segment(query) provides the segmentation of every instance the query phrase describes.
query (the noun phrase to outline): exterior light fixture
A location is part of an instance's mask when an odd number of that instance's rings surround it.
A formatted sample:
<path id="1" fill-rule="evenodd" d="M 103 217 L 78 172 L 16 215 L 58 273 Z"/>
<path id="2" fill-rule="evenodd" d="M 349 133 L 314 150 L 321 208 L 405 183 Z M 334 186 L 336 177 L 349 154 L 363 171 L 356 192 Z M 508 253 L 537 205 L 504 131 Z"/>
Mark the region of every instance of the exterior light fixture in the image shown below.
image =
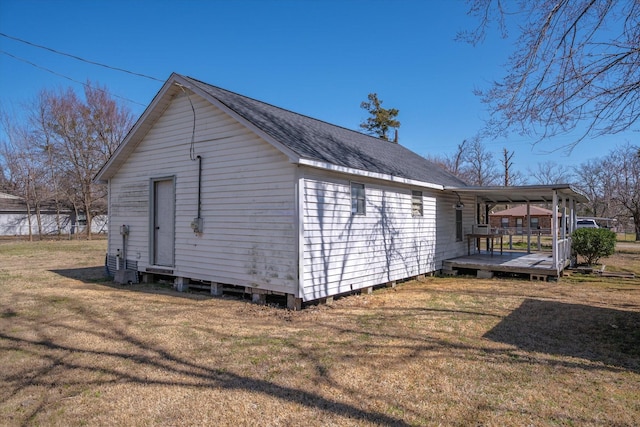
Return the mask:
<path id="1" fill-rule="evenodd" d="M 464 203 L 462 203 L 461 199 L 458 193 L 456 192 L 454 192 L 458 198 L 458 202 L 453 205 L 453 208 L 456 210 L 463 210 L 465 206 Z"/>

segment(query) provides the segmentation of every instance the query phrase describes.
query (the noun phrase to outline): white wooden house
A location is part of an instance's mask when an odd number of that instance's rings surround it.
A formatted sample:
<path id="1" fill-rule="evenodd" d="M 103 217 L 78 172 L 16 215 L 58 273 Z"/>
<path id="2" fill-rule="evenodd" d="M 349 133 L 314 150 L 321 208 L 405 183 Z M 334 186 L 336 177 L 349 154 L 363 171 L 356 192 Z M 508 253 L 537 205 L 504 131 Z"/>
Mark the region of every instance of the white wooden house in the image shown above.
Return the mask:
<path id="1" fill-rule="evenodd" d="M 36 235 L 40 233 L 44 235 L 77 234 L 84 232 L 86 227 L 86 216 L 81 215 L 78 219 L 72 209 L 64 208 L 57 210 L 53 201 L 45 201 L 40 206 L 39 222 L 34 206 L 29 208 L 24 198 L 0 192 L 0 236 L 27 236 L 31 234 Z M 107 218 L 104 214 L 92 217 L 92 233 L 106 233 L 108 229 Z"/>
<path id="2" fill-rule="evenodd" d="M 110 232 L 107 255 L 109 267 L 136 271 L 143 276 L 161 275 L 174 277 L 178 287 L 197 283 L 211 286 L 212 293 L 219 293 L 227 284 L 241 287 L 258 299 L 269 293 L 286 295 L 291 308 L 303 303 L 441 270 L 443 261 L 467 253 L 462 231 L 470 229 L 476 218 L 475 195 L 453 190 L 466 188 L 464 183 L 429 161 L 401 146 L 289 111 L 173 73 L 119 147 L 97 175 L 95 181 L 108 183 Z"/>

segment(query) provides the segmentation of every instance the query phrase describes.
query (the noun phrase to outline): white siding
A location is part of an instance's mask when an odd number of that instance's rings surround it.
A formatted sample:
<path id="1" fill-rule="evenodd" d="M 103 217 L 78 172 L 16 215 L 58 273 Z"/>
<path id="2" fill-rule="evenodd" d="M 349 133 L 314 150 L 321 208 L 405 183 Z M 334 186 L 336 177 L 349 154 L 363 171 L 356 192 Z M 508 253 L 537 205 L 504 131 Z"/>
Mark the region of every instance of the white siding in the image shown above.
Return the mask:
<path id="1" fill-rule="evenodd" d="M 309 171 L 305 177 L 304 212 L 304 300 L 311 300 L 429 272 L 436 270 L 436 203 L 437 191 L 417 188 L 388 186 L 380 181 L 353 180 L 365 184 L 366 200 L 366 215 L 351 215 L 350 181 L 338 175 L 329 175 Z M 423 190 L 423 217 L 412 217 L 411 190 Z"/>
<path id="2" fill-rule="evenodd" d="M 55 214 L 41 214 L 41 231 L 43 235 L 71 234 L 77 234 L 85 232 L 85 226 L 77 224 L 71 223 L 71 215 L 62 213 L 59 217 Z M 29 235 L 29 215 L 20 213 L 0 213 L 0 236 L 25 236 Z M 108 230 L 107 217 L 103 215 L 92 218 L 92 233 L 106 233 Z M 31 235 L 38 235 L 38 224 L 36 214 L 30 215 L 31 225 Z"/>
<path id="3" fill-rule="evenodd" d="M 220 110 L 197 96 L 190 95 L 196 111 L 194 154 L 202 157 L 202 216 L 204 220 L 203 234 L 196 236 L 189 225 L 197 215 L 198 162 L 190 159 L 190 149 L 193 124 L 193 115 L 187 96 L 178 95 L 110 182 L 110 218 L 113 229 L 122 224 L 130 225 L 127 258 L 136 261 L 141 271 L 150 266 L 149 239 L 150 179 L 174 176 L 176 197 L 175 228 L 175 258 L 174 275 L 229 284 L 258 287 L 279 292 L 295 293 L 297 288 L 297 227 L 295 223 L 295 166 L 289 163 L 285 156 Z M 113 232 L 110 236 L 109 251 L 113 255 L 122 245 L 122 236 Z"/>
<path id="4" fill-rule="evenodd" d="M 459 201 L 456 195 L 447 193 L 442 193 L 438 195 L 438 202 L 436 211 L 437 229 L 436 263 L 435 268 L 438 270 L 442 268 L 442 261 L 467 254 L 467 244 L 465 236 L 472 232 L 472 227 L 475 222 L 475 198 L 460 198 L 465 207 L 462 213 L 462 241 L 456 241 L 456 211 L 453 206 Z"/>

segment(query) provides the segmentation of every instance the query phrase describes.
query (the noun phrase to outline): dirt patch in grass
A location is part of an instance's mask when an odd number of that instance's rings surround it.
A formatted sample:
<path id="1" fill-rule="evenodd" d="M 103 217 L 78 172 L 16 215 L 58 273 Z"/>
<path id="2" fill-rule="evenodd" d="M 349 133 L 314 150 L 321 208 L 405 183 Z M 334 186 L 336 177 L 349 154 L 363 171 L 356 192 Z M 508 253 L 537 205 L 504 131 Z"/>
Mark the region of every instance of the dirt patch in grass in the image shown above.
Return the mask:
<path id="1" fill-rule="evenodd" d="M 297 313 L 275 307 L 259 306 L 231 297 L 213 298 L 195 294 L 180 294 L 159 285 L 117 286 L 103 280 L 105 242 L 76 242 L 0 243 L 0 425 L 276 425 L 566 425 L 631 426 L 640 424 L 640 280 L 601 278 L 585 281 L 572 277 L 554 283 L 499 279 L 429 278 L 366 294 L 338 299 L 330 306 L 311 306 Z"/>

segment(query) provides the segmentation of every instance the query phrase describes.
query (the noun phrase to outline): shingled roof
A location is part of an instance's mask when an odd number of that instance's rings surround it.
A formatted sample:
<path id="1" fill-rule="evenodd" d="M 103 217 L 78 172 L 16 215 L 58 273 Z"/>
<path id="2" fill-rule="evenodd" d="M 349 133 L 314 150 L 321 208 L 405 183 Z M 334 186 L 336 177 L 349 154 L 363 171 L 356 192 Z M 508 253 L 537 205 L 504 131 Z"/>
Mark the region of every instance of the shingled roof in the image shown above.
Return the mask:
<path id="1" fill-rule="evenodd" d="M 189 77 L 183 77 L 196 87 L 202 90 L 293 151 L 303 158 L 345 167 L 446 186 L 465 186 L 464 182 L 432 162 L 400 145 L 367 135 L 287 110 L 217 87 L 205 83 Z"/>
<path id="2" fill-rule="evenodd" d="M 196 79 L 173 73 L 114 154 L 95 177 L 97 182 L 102 182 L 111 177 L 161 115 L 173 96 L 181 90 L 188 89 L 224 109 L 246 125 L 261 133 L 275 145 L 286 151 L 292 161 L 306 160 L 353 171 L 359 171 L 421 182 L 437 186 L 462 187 L 467 186 L 464 182 L 432 162 L 402 146 L 268 104 L 200 81 Z"/>

